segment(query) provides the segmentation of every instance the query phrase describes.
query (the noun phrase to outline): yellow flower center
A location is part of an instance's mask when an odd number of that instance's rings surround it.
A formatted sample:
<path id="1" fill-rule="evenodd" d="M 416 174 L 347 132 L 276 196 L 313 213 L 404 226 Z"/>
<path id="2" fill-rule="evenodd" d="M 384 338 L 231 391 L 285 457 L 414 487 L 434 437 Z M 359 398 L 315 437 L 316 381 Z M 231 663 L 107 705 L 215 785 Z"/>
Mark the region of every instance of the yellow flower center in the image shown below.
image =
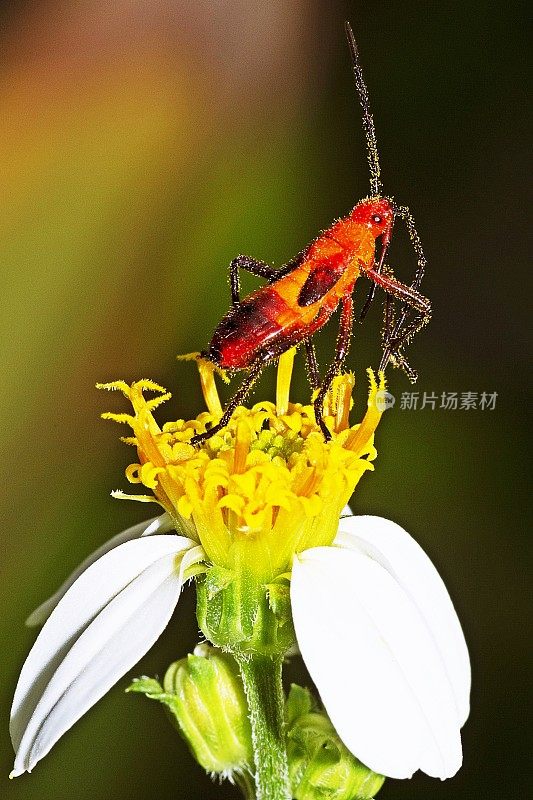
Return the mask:
<path id="1" fill-rule="evenodd" d="M 122 381 L 97 385 L 101 388 L 121 391 L 131 402 L 134 414 L 106 413 L 102 417 L 130 425 L 134 435 L 123 440 L 137 447 L 138 462 L 129 464 L 125 475 L 131 483 L 142 484 L 151 494 L 131 495 L 115 492 L 114 496 L 159 503 L 172 517 L 178 531 L 200 542 L 213 564 L 232 570 L 244 566 L 267 583 L 289 569 L 293 554 L 312 546 L 330 545 L 336 535 L 339 515 L 363 473 L 372 467 L 376 454 L 372 439 L 381 415 L 375 396 L 386 387 L 381 373 L 378 383 L 369 369 L 370 387 L 367 411 L 361 423 L 350 427 L 349 416 L 354 379 L 352 374 L 337 375 L 325 401 L 325 421 L 333 436 L 326 443 L 315 421 L 313 406 L 289 402 L 289 391 L 294 353 L 291 349 L 279 359 L 276 403 L 262 401 L 249 408 L 238 407 L 226 427 L 196 448 L 190 444 L 191 438 L 217 423 L 223 413 L 215 383 L 215 366 L 195 355 L 207 409 L 194 420 L 179 420 L 159 426 L 152 412 L 171 396 L 153 381 L 142 380 L 129 385 Z M 155 392 L 155 397 L 148 399 L 143 394 L 148 391 Z"/>

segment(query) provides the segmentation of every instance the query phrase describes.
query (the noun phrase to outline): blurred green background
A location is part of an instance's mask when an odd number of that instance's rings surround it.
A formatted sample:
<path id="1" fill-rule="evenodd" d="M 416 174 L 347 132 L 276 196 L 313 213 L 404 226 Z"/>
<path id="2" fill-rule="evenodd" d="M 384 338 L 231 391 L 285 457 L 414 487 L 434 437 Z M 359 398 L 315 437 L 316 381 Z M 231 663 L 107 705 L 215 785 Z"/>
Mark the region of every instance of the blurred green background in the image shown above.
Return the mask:
<path id="1" fill-rule="evenodd" d="M 125 486 L 123 470 L 131 453 L 118 441 L 119 429 L 97 419 L 110 400 L 94 389 L 95 381 L 151 377 L 174 391 L 166 413 L 175 418 L 198 413 L 202 404 L 193 366 L 175 362 L 175 355 L 204 347 L 228 304 L 227 265 L 236 254 L 246 253 L 280 265 L 369 191 L 364 146 L 342 21 L 349 17 L 357 35 L 377 126 L 385 190 L 413 209 L 430 264 L 423 290 L 433 301 L 434 320 L 411 348 L 411 360 L 420 372 L 418 392 L 498 392 L 495 410 L 400 410 L 401 393 L 414 391 L 400 372 L 390 373 L 389 388 L 398 400 L 379 428 L 376 471 L 362 480 L 353 504 L 357 512 L 378 513 L 402 523 L 420 542 L 444 576 L 464 626 L 473 662 L 472 713 L 464 732 L 465 767 L 446 784 L 418 775 L 411 782 L 388 781 L 380 798 L 505 798 L 524 796 L 530 743 L 526 734 L 527 625 L 531 596 L 526 579 L 527 441 L 527 283 L 522 267 L 526 249 L 526 3 L 386 2 L 180 1 L 23 0 L 3 6 L 0 141 L 4 169 L 0 188 L 1 350 L 2 487 L 3 491 L 0 636 L 2 649 L 0 795 L 10 800 L 236 798 L 232 787 L 215 788 L 201 772 L 155 705 L 123 693 L 125 679 L 65 736 L 33 774 L 8 782 L 13 757 L 7 731 L 9 708 L 18 673 L 35 636 L 23 620 L 86 554 L 115 532 L 149 515 L 152 508 L 111 500 L 109 490 Z M 171 627 L 131 674 L 161 674 L 170 661 L 192 649 L 197 639 L 191 590 L 180 603 Z M 360 378 L 359 407 L 364 407 L 364 368 L 379 361 L 379 309 L 376 305 L 363 328 L 357 328 L 348 362 Z M 399 229 L 390 256 L 399 277 L 409 280 L 415 259 Z M 333 349 L 334 324 L 318 340 L 323 365 Z M 294 395 L 309 395 L 300 365 Z M 259 385 L 258 397 L 272 390 L 272 368 Z M 289 674 L 304 679 L 296 661 Z"/>

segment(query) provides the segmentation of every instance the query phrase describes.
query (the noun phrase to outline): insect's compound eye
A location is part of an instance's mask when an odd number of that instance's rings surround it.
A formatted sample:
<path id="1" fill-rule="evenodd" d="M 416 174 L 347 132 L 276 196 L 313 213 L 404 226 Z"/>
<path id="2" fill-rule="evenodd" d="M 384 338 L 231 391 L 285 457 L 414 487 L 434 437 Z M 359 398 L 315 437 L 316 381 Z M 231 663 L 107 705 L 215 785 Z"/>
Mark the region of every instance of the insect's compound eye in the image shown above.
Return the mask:
<path id="1" fill-rule="evenodd" d="M 381 216 L 377 214 L 374 214 L 371 219 L 374 224 L 381 224 L 382 222 L 383 221 Z"/>

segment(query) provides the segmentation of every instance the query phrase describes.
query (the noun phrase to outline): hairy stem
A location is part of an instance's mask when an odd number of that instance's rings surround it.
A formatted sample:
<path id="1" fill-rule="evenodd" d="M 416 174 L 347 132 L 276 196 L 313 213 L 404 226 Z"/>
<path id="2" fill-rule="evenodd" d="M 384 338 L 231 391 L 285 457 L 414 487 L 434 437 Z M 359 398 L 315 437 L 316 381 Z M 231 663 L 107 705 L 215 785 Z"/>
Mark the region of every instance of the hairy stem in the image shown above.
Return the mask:
<path id="1" fill-rule="evenodd" d="M 282 685 L 282 657 L 252 656 L 236 655 L 240 669 L 249 709 L 252 732 L 255 768 L 256 796 L 257 800 L 291 800 L 284 727 L 284 697 Z"/>

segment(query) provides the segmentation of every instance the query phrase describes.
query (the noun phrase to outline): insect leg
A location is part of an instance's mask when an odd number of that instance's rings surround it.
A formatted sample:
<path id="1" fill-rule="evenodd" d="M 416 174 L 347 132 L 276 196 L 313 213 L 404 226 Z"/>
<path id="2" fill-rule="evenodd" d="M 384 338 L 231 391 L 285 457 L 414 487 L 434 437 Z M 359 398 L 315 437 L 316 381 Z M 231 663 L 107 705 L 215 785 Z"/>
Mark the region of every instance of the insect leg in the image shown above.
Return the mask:
<path id="1" fill-rule="evenodd" d="M 383 269 L 385 260 L 391 240 L 392 235 L 393 221 L 390 226 L 383 236 L 382 241 L 381 253 L 380 256 L 379 261 L 375 267 L 376 274 L 380 274 Z M 372 283 L 359 317 L 359 322 L 362 322 L 366 316 L 374 298 L 376 289 L 376 284 Z"/>
<path id="2" fill-rule="evenodd" d="M 409 379 L 413 384 L 417 379 L 417 373 L 409 364 L 401 351 L 402 347 L 406 345 L 430 319 L 430 315 L 419 314 L 412 322 L 395 336 L 393 330 L 391 336 L 385 342 L 385 347 L 380 364 L 379 369 L 384 370 L 391 359 L 397 367 L 401 367 L 406 373 Z"/>
<path id="3" fill-rule="evenodd" d="M 331 440 L 331 435 L 323 419 L 323 405 L 326 394 L 335 376 L 339 373 L 348 351 L 351 337 L 353 317 L 353 301 L 351 295 L 342 298 L 342 304 L 341 315 L 334 358 L 327 371 L 314 402 L 315 419 L 321 430 L 326 441 Z"/>
<path id="4" fill-rule="evenodd" d="M 306 364 L 307 372 L 310 384 L 313 391 L 319 388 L 320 384 L 320 377 L 315 348 L 311 339 L 305 339 L 306 359 Z"/>
<path id="5" fill-rule="evenodd" d="M 431 306 L 430 301 L 418 292 L 416 286 L 407 286 L 388 274 L 379 273 L 373 269 L 369 269 L 365 273 L 373 282 L 383 288 L 389 294 L 402 301 L 406 304 L 407 310 L 414 308 L 421 313 L 427 316 L 431 316 Z M 399 327 L 397 321 L 395 328 Z"/>
<path id="6" fill-rule="evenodd" d="M 391 337 L 394 323 L 394 305 L 390 294 L 386 294 L 385 297 L 384 310 L 382 343 L 384 347 Z"/>
<path id="7" fill-rule="evenodd" d="M 401 368 L 406 374 L 411 383 L 415 383 L 417 379 L 417 372 L 410 366 L 403 353 L 400 352 L 403 342 L 392 344 L 393 340 L 394 322 L 394 305 L 391 295 L 387 294 L 384 307 L 384 326 L 382 338 L 382 345 L 384 349 L 379 369 L 384 370 L 389 360 L 397 367 Z"/>
<path id="8" fill-rule="evenodd" d="M 366 316 L 374 298 L 376 287 L 375 283 L 372 283 L 366 299 L 362 309 L 359 316 L 359 322 L 363 322 Z"/>
<path id="9" fill-rule="evenodd" d="M 403 301 L 404 305 L 397 321 L 393 325 L 391 308 L 386 307 L 385 314 L 384 350 L 379 369 L 384 370 L 391 359 L 399 367 L 403 368 L 411 382 L 415 382 L 417 377 L 416 373 L 410 366 L 401 352 L 401 348 L 411 340 L 414 336 L 431 318 L 431 306 L 430 301 L 418 292 L 416 286 L 407 286 L 388 274 L 379 274 L 373 270 L 369 270 L 365 273 L 389 295 Z M 410 309 L 415 309 L 418 313 L 414 320 L 404 329 L 405 322 Z"/>
<path id="10" fill-rule="evenodd" d="M 196 446 L 210 438 L 226 426 L 236 408 L 242 404 L 266 363 L 263 359 L 257 359 L 251 366 L 249 371 L 238 390 L 228 403 L 222 416 L 219 422 L 204 433 L 198 434 L 191 439 L 191 445 Z"/>
<path id="11" fill-rule="evenodd" d="M 230 262 L 230 284 L 232 301 L 233 305 L 237 305 L 240 301 L 240 285 L 239 270 L 242 269 L 256 276 L 265 278 L 271 281 L 278 271 L 264 262 L 252 258 L 244 255 L 240 255 Z"/>
<path id="12" fill-rule="evenodd" d="M 392 340 L 394 327 L 395 313 L 393 298 L 390 294 L 385 294 L 385 299 L 383 313 L 382 347 L 385 350 L 389 342 Z M 398 359 L 398 353 L 394 353 L 394 360 L 395 364 Z M 404 358 L 402 366 L 406 363 Z"/>
<path id="13" fill-rule="evenodd" d="M 406 206 L 394 206 L 394 213 L 405 222 L 409 236 L 417 257 L 417 268 L 414 280 L 411 286 L 415 289 L 419 289 L 425 270 L 427 263 L 422 247 L 421 241 L 415 226 L 414 219 L 408 207 Z"/>
<path id="14" fill-rule="evenodd" d="M 394 213 L 405 222 L 409 236 L 417 257 L 417 268 L 411 288 L 417 291 L 423 278 L 427 262 L 423 250 L 419 235 L 416 229 L 413 216 L 407 206 L 394 206 Z M 398 338 L 406 320 L 408 314 L 411 307 L 410 303 L 406 302 L 403 307 L 398 319 L 393 330 L 387 338 L 391 341 Z M 408 339 L 415 335 L 416 331 L 430 319 L 428 315 L 415 331 L 411 330 L 401 339 L 404 345 Z M 416 373 L 411 369 L 411 376 L 409 373 L 410 368 L 404 358 L 403 359 L 403 367 L 412 381 L 416 380 Z M 388 363 L 391 356 L 399 359 L 399 353 L 395 353 L 391 351 L 384 364 Z M 382 362 L 382 364 L 385 358 L 385 352 Z"/>

